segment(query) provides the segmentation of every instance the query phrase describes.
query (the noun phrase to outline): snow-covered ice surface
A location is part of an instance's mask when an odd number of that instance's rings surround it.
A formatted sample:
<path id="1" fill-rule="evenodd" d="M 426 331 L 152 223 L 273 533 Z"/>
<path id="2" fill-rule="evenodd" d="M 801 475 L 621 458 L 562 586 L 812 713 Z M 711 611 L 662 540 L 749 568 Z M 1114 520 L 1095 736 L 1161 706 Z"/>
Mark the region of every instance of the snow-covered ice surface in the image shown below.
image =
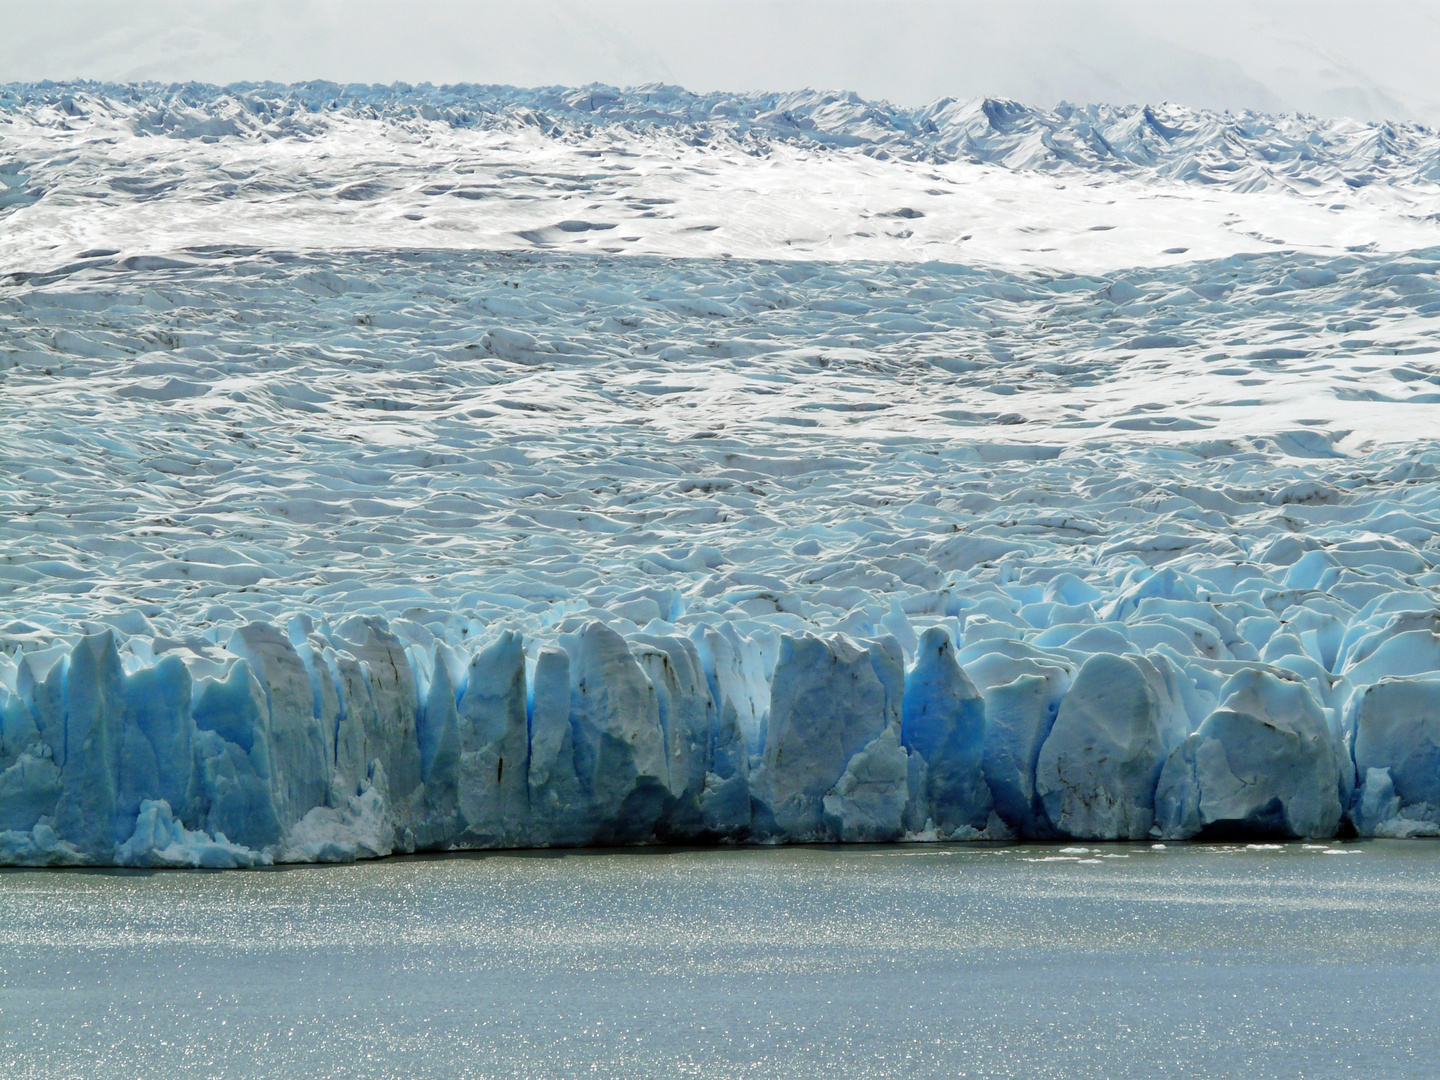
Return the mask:
<path id="1" fill-rule="evenodd" d="M 152 254 L 212 243 L 323 250 L 469 248 L 705 257 L 861 259 L 1095 271 L 1186 263 L 1254 251 L 1408 250 L 1440 244 L 1440 135 L 1424 126 L 1194 111 L 1176 107 L 1063 107 L 1052 114 L 1010 102 L 944 100 L 914 112 L 844 94 L 693 95 L 672 87 L 564 89 L 349 87 L 321 84 L 174 87 L 55 84 L 0 86 L 5 159 L 0 165 L 0 207 L 30 206 L 0 233 L 0 271 L 46 269 L 97 247 Z"/>
<path id="2" fill-rule="evenodd" d="M 1427 128 L 1100 106 L 1046 113 L 988 100 L 907 112 L 841 95 L 691 96 L 677 90 L 0 86 L 0 861 L 210 866 L 359 858 L 398 850 L 688 840 L 922 839 L 1440 833 L 1438 527 L 1440 523 L 1440 138 Z"/>

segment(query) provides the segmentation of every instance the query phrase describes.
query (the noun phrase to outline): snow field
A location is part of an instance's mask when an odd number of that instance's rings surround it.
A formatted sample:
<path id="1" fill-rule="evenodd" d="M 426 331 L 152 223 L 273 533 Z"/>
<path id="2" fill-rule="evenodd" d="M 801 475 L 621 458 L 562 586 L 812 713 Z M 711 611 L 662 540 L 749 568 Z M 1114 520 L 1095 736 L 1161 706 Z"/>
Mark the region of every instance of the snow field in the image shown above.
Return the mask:
<path id="1" fill-rule="evenodd" d="M 409 249 L 532 250 L 681 257 L 915 261 L 1097 273 L 1288 249 L 1332 256 L 1355 250 L 1398 252 L 1440 246 L 1440 138 L 1426 126 L 1207 112 L 1177 107 L 1064 106 L 1049 113 L 1004 100 L 945 101 L 914 111 L 835 92 L 699 96 L 674 87 L 549 89 L 243 84 L 231 87 L 54 83 L 0 86 L 0 213 L 12 208 L 0 237 L 0 273 L 54 268 L 95 249 L 164 255 L 189 246 L 246 244 L 295 250 Z"/>

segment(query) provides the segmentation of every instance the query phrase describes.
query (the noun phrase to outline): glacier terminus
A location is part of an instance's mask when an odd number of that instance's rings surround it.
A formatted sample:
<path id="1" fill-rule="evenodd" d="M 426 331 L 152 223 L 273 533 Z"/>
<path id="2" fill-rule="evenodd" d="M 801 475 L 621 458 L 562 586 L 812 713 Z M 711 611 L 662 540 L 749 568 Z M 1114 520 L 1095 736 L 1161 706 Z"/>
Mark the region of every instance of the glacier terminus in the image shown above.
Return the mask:
<path id="1" fill-rule="evenodd" d="M 695 95 L 671 89 L 42 84 L 0 86 L 0 864 L 231 867 L 363 859 L 399 852 L 639 844 L 1440 836 L 1440 140 L 1429 128 L 1153 107 L 1038 110 L 991 100 L 904 110 L 842 94 Z"/>

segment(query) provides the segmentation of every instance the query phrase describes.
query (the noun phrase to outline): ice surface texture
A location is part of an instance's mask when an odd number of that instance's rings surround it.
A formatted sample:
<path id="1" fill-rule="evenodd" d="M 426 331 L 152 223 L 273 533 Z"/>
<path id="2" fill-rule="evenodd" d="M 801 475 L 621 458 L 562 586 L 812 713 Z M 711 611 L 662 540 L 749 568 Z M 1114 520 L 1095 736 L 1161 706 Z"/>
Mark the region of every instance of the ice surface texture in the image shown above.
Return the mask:
<path id="1" fill-rule="evenodd" d="M 98 250 L 153 257 L 204 244 L 302 248 L 470 248 L 665 255 L 900 260 L 1102 271 L 1287 248 L 1334 254 L 1353 248 L 1398 251 L 1440 245 L 1440 135 L 1422 126 L 1141 107 L 1067 106 L 1048 113 L 1003 100 L 943 101 L 913 112 L 839 93 L 697 96 L 673 87 L 524 90 L 498 87 L 241 86 L 71 84 L 0 85 L 0 214 L 13 210 L 0 234 L 0 272 L 47 270 Z"/>
<path id="2" fill-rule="evenodd" d="M 1347 819 L 1367 834 L 1410 835 L 1440 831 L 1435 760 L 1437 456 L 1425 432 L 1435 301 L 1393 281 L 1435 277 L 1424 256 L 1254 257 L 1104 278 L 917 267 L 685 262 L 444 253 L 331 256 L 205 251 L 154 268 L 95 263 L 10 287 L 0 298 L 5 330 L 4 657 L 0 659 L 0 856 L 9 861 L 237 866 L 278 859 L 344 859 L 417 848 L 699 840 L 1330 835 Z M 1175 341 L 1162 349 L 1133 343 L 1159 324 Z M 1165 403 L 1140 397 L 1160 379 L 1178 391 Z M 1221 299 L 1159 302 L 1214 285 Z"/>
<path id="3" fill-rule="evenodd" d="M 215 866 L 358 858 L 404 850 L 632 842 L 1259 836 L 1440 833 L 1440 585 L 1437 327 L 1440 285 L 1431 132 L 1275 118 L 954 106 L 950 129 L 843 97 L 696 99 L 668 89 L 626 94 L 294 88 L 4 87 L 0 200 L 0 862 Z M 852 234 L 829 233 L 830 192 L 844 190 Z M 964 259 L 970 219 L 992 230 L 982 259 Z"/>
<path id="4" fill-rule="evenodd" d="M 240 83 L 225 87 L 199 84 L 42 83 L 0 85 L 0 107 L 23 121 L 113 124 L 138 134 L 188 140 L 315 138 L 353 120 L 383 121 L 422 132 L 429 123 L 460 130 L 536 128 L 552 138 L 591 140 L 606 129 L 631 138 L 664 135 L 703 145 L 730 143 L 757 154 L 787 143 L 824 149 L 860 149 L 875 155 L 930 161 L 969 160 L 1027 169 L 1056 170 L 1071 166 L 1111 172 L 1135 170 L 1178 180 L 1250 188 L 1258 181 L 1333 179 L 1337 171 L 1357 188 L 1371 182 L 1440 180 L 1436 133 L 1423 125 L 1201 110 L 1175 106 L 1061 105 L 1050 112 L 1009 100 L 945 98 L 915 110 L 845 92 L 693 93 L 680 87 L 656 84 L 627 90 L 608 86 L 525 88 L 466 84 L 442 86 Z M 355 201 L 377 192 L 348 190 L 341 195 Z"/>

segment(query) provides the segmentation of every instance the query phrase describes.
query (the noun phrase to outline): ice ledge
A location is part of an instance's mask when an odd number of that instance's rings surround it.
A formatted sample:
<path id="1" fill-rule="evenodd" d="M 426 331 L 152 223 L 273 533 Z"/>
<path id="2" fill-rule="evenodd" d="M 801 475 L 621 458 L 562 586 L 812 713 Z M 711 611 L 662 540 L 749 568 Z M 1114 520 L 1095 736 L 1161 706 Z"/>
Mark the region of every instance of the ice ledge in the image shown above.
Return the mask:
<path id="1" fill-rule="evenodd" d="M 1087 840 L 1213 837 L 1419 836 L 1440 834 L 1440 635 L 1388 616 L 1379 629 L 1336 627 L 1328 672 L 1315 659 L 1221 660 L 1127 642 L 1125 622 L 1099 623 L 1087 640 L 1095 651 L 986 637 L 981 619 L 958 641 L 942 625 L 869 639 L 796 633 L 759 641 L 729 625 L 698 627 L 688 636 L 621 635 L 598 621 L 548 644 L 503 631 L 472 653 L 442 641 L 406 642 L 381 618 L 351 619 L 339 628 L 253 623 L 235 630 L 225 649 L 141 666 L 110 631 L 81 638 L 72 648 L 19 652 L 0 690 L 0 864 L 239 868 L 282 862 L 339 862 L 409 851 L 679 842 L 859 842 L 1069 838 Z"/>

